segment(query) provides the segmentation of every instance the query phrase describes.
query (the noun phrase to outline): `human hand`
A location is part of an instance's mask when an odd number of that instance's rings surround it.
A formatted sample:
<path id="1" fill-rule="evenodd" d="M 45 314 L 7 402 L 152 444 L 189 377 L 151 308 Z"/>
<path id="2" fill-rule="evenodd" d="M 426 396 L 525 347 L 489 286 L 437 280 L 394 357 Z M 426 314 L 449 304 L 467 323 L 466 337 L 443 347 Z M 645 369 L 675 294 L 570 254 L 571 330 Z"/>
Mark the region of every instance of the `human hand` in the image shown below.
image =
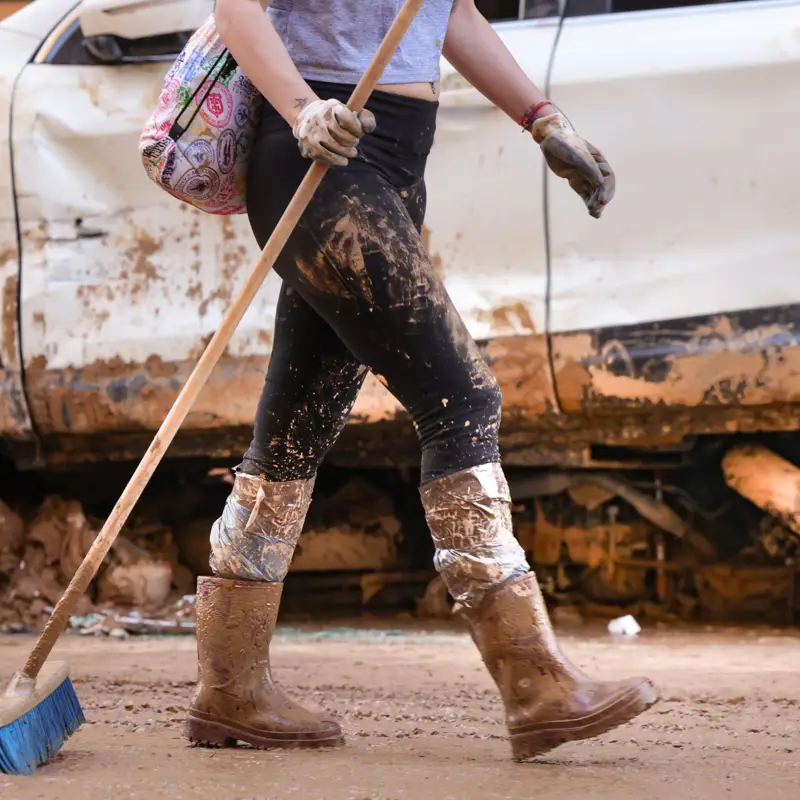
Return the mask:
<path id="1" fill-rule="evenodd" d="M 584 201 L 592 217 L 599 218 L 605 207 L 613 198 L 615 190 L 615 175 L 605 158 L 599 150 L 575 132 L 561 113 L 554 113 L 535 120 L 530 129 L 534 140 L 539 144 L 549 168 L 558 176 L 566 179 L 572 188 Z"/>
<path id="2" fill-rule="evenodd" d="M 374 132 L 376 125 L 374 115 L 366 110 L 356 113 L 352 111 L 341 101 L 334 99 L 324 100 L 318 99 L 309 103 L 299 112 L 293 127 L 293 132 L 303 156 L 333 166 L 346 166 L 349 160 L 357 156 L 357 142 L 363 134 Z"/>

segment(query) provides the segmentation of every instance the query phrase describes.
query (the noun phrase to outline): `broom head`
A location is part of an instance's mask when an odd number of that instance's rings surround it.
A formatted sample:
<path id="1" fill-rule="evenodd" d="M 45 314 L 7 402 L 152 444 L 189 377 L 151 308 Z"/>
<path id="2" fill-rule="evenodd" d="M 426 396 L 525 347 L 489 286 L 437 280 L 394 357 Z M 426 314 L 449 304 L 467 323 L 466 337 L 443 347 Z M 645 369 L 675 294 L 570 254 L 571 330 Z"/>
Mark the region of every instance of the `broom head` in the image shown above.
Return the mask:
<path id="1" fill-rule="evenodd" d="M 63 744 L 85 721 L 81 707 L 69 677 L 68 665 L 63 662 L 54 662 L 43 667 L 36 679 L 32 679 L 19 672 L 15 675 L 5 694 L 0 699 L 0 772 L 15 775 L 30 775 L 57 752 Z"/>

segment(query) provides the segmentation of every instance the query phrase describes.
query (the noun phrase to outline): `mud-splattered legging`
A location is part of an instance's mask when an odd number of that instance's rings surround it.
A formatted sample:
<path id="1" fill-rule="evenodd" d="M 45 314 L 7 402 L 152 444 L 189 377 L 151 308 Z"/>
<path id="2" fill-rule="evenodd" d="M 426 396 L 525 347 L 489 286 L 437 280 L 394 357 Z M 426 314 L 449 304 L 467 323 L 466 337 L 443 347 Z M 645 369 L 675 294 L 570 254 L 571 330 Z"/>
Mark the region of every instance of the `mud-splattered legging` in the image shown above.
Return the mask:
<path id="1" fill-rule="evenodd" d="M 478 465 L 499 462 L 497 438 L 502 400 L 495 380 L 454 307 L 423 246 L 420 234 L 425 208 L 424 166 L 433 141 L 437 104 L 378 92 L 367 105 L 377 117 L 378 130 L 361 141 L 361 156 L 344 169 L 330 170 L 274 268 L 284 281 L 278 304 L 273 350 L 257 414 L 253 440 L 240 471 L 277 482 L 311 478 L 342 429 L 369 368 L 409 411 L 422 445 L 422 483 Z M 309 167 L 285 122 L 270 108 L 261 126 L 251 159 L 248 187 L 248 216 L 259 244 L 263 246 Z M 347 99 L 351 87 L 313 83 L 319 96 Z"/>

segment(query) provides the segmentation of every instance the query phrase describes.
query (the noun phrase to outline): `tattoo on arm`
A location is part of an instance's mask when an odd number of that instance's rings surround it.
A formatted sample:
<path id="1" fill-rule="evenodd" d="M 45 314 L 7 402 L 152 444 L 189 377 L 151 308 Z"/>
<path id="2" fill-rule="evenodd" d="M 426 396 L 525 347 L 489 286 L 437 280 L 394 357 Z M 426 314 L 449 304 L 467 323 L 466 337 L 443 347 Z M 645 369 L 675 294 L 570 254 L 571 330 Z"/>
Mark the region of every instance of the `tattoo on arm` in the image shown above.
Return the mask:
<path id="1" fill-rule="evenodd" d="M 294 102 L 294 108 L 299 111 L 306 107 L 311 101 L 307 98 L 296 98 Z"/>

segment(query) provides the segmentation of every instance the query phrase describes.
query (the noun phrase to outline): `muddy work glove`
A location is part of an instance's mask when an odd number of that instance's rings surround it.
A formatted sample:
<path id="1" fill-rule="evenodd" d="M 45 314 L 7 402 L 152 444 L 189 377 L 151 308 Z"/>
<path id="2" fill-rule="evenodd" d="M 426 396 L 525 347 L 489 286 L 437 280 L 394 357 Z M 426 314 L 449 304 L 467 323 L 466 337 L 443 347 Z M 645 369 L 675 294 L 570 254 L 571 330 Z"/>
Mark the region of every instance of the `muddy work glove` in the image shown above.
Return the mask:
<path id="1" fill-rule="evenodd" d="M 592 217 L 599 218 L 603 210 L 613 197 L 615 190 L 615 179 L 614 172 L 600 151 L 576 133 L 563 115 L 558 112 L 535 120 L 530 129 L 534 140 L 539 144 L 549 168 L 558 176 L 566 179 L 571 187 L 584 201 Z"/>
<path id="2" fill-rule="evenodd" d="M 328 100 L 315 100 L 304 107 L 300 112 L 293 127 L 293 133 L 298 142 L 301 153 L 304 157 L 325 163 L 330 166 L 346 166 L 349 160 L 357 156 L 357 143 L 362 135 L 374 131 L 376 124 L 374 115 L 366 109 L 356 114 L 337 99 Z"/>

